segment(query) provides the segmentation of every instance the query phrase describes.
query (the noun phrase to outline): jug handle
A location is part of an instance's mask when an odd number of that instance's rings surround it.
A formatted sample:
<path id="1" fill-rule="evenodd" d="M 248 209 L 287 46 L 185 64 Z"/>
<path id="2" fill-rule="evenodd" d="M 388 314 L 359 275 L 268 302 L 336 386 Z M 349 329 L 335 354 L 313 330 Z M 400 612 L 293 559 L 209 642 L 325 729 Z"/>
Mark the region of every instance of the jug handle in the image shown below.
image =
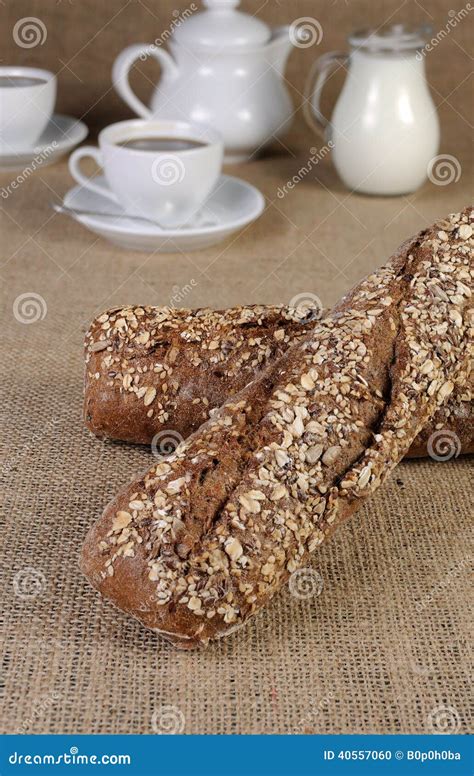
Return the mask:
<path id="1" fill-rule="evenodd" d="M 163 72 L 167 72 L 171 78 L 176 78 L 178 74 L 178 68 L 173 58 L 164 50 L 153 44 L 136 44 L 128 47 L 121 52 L 114 62 L 112 70 L 112 80 L 115 88 L 120 96 L 138 116 L 147 119 L 152 117 L 152 112 L 135 94 L 130 87 L 129 78 L 129 72 L 135 61 L 141 57 L 153 56 L 158 61 L 162 68 Z"/>
<path id="2" fill-rule="evenodd" d="M 330 127 L 330 123 L 321 112 L 320 105 L 322 90 L 329 75 L 333 72 L 341 65 L 345 65 L 349 59 L 349 55 L 343 52 L 334 51 L 326 54 L 317 59 L 310 70 L 306 80 L 304 91 L 304 97 L 303 110 L 306 121 L 312 130 L 319 134 L 326 140 L 328 139 L 328 131 Z"/>

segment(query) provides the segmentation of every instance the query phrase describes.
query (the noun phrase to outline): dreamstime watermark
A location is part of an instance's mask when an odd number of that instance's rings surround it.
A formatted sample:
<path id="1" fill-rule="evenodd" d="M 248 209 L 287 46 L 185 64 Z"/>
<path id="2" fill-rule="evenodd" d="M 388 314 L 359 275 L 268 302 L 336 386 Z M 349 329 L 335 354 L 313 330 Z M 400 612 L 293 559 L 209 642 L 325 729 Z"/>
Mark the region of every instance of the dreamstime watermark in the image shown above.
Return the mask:
<path id="1" fill-rule="evenodd" d="M 323 309 L 323 305 L 320 298 L 315 294 L 311 292 L 301 292 L 293 297 L 289 302 L 289 307 L 295 309 L 299 318 L 305 322 L 309 322 L 321 319 Z"/>
<path id="2" fill-rule="evenodd" d="M 419 676 L 431 676 L 434 672 L 434 668 L 430 665 L 423 665 L 416 662 L 413 658 L 409 660 L 408 665 L 411 672 Z M 406 661 L 404 660 L 402 665 L 406 669 Z"/>
<path id="3" fill-rule="evenodd" d="M 41 700 L 33 702 L 30 716 L 25 719 L 17 730 L 15 734 L 26 734 L 33 724 L 35 720 L 44 715 L 48 708 L 52 706 L 61 699 L 60 693 L 53 691 L 52 693 Z"/>
<path id="4" fill-rule="evenodd" d="M 193 2 L 184 11 L 180 12 L 176 9 L 173 12 L 173 19 L 166 29 L 162 32 L 160 36 L 153 41 L 153 43 L 146 47 L 140 55 L 140 61 L 146 61 L 149 56 L 152 56 L 154 51 L 164 45 L 173 35 L 175 30 L 195 12 L 198 10 L 198 6 Z"/>
<path id="5" fill-rule="evenodd" d="M 301 600 L 306 600 L 320 595 L 324 585 L 322 576 L 316 571 L 310 568 L 301 568 L 292 573 L 289 579 L 289 592 L 295 597 Z"/>
<path id="6" fill-rule="evenodd" d="M 151 723 L 151 727 L 155 734 L 162 735 L 169 735 L 180 734 L 184 731 L 185 725 L 185 718 L 184 714 L 178 707 L 171 705 L 163 705 L 153 712 Z"/>
<path id="7" fill-rule="evenodd" d="M 171 310 L 176 309 L 193 290 L 199 283 L 193 278 L 187 283 L 182 286 L 175 285 L 172 289 L 172 294 L 169 301 L 169 307 Z"/>
<path id="8" fill-rule="evenodd" d="M 432 588 L 430 592 L 425 595 L 422 599 L 416 602 L 415 607 L 420 614 L 428 605 L 432 604 L 435 598 L 447 590 L 453 582 L 456 579 L 467 570 L 472 562 L 472 557 L 468 556 L 457 563 L 448 571 L 445 577 Z"/>
<path id="9" fill-rule="evenodd" d="M 407 648 L 398 653 L 396 663 L 404 674 L 408 672 L 420 676 L 432 676 L 436 673 L 436 669 L 429 658 L 429 654 L 424 655 L 424 659 L 422 663 L 413 656 L 412 647 Z"/>
<path id="10" fill-rule="evenodd" d="M 77 765 L 131 765 L 131 756 L 128 754 L 105 753 L 99 754 L 80 754 L 77 746 L 71 746 L 68 752 L 56 753 L 57 754 L 47 753 L 37 754 L 12 752 L 8 758 L 9 765 L 62 765 L 60 766 Z"/>
<path id="11" fill-rule="evenodd" d="M 171 429 L 165 429 L 154 435 L 151 444 L 151 451 L 154 457 L 161 460 L 174 453 L 178 447 L 184 440 L 183 436 L 178 431 Z"/>
<path id="12" fill-rule="evenodd" d="M 453 182 L 458 182 L 461 176 L 461 165 L 459 161 L 455 156 L 447 154 L 440 154 L 429 161 L 427 169 L 427 174 L 430 181 L 434 184 L 440 186 L 446 186 Z"/>
<path id="13" fill-rule="evenodd" d="M 459 713 L 454 707 L 442 704 L 431 710 L 427 717 L 427 727 L 431 734 L 440 735 L 446 735 L 455 734 L 459 732 L 461 725 L 461 721 Z"/>
<path id="14" fill-rule="evenodd" d="M 4 199 L 6 199 L 27 180 L 34 171 L 40 167 L 43 163 L 56 149 L 58 145 L 58 141 L 53 141 L 53 142 L 40 151 L 23 170 L 18 174 L 14 180 L 10 182 L 7 186 L 0 189 L 0 196 Z"/>
<path id="15" fill-rule="evenodd" d="M 306 48 L 320 44 L 323 38 L 323 30 L 319 21 L 312 17 L 300 17 L 292 22 L 289 28 L 289 37 L 293 46 L 300 48 Z"/>
<path id="16" fill-rule="evenodd" d="M 42 20 L 36 17 L 23 17 L 16 22 L 13 28 L 13 41 L 20 47 L 26 49 L 34 48 L 39 45 L 43 46 L 47 38 L 47 30 L 46 26 Z"/>
<path id="17" fill-rule="evenodd" d="M 34 292 L 27 292 L 21 294 L 15 298 L 13 305 L 13 313 L 15 318 L 19 323 L 26 324 L 32 324 L 44 319 L 47 313 L 47 305 L 45 300 L 41 295 Z"/>
<path id="18" fill-rule="evenodd" d="M 420 61 L 429 53 L 435 49 L 440 44 L 442 40 L 448 36 L 451 32 L 474 8 L 469 1 L 460 11 L 450 10 L 448 16 L 450 17 L 444 28 L 438 31 L 435 36 L 430 39 L 416 54 L 416 59 Z"/>
<path id="19" fill-rule="evenodd" d="M 448 429 L 442 429 L 436 431 L 430 435 L 427 445 L 427 450 L 430 457 L 434 460 L 440 462 L 444 462 L 453 458 L 457 458 L 461 452 L 461 443 L 459 438 L 456 433 Z"/>
<path id="20" fill-rule="evenodd" d="M 320 149 L 313 147 L 310 150 L 311 155 L 305 165 L 300 168 L 297 173 L 282 186 L 277 189 L 277 197 L 282 200 L 306 175 L 310 173 L 315 166 L 323 159 L 326 157 L 330 150 L 334 149 L 334 143 L 330 140 L 327 144 Z"/>
<path id="21" fill-rule="evenodd" d="M 32 567 L 26 567 L 16 573 L 13 579 L 13 588 L 16 596 L 25 600 L 30 600 L 35 598 L 42 593 L 43 593 L 46 587 L 46 576 L 40 571 Z"/>
<path id="22" fill-rule="evenodd" d="M 160 156 L 154 160 L 151 170 L 152 179 L 161 186 L 168 186 L 182 182 L 185 176 L 185 167 L 181 158 L 175 155 L 171 155 Z"/>
<path id="23" fill-rule="evenodd" d="M 304 732 L 308 727 L 309 725 L 314 724 L 318 716 L 328 708 L 335 697 L 333 692 L 329 691 L 326 695 L 321 698 L 315 706 L 313 703 L 310 704 L 312 707 L 305 716 L 300 719 L 300 725 Z"/>

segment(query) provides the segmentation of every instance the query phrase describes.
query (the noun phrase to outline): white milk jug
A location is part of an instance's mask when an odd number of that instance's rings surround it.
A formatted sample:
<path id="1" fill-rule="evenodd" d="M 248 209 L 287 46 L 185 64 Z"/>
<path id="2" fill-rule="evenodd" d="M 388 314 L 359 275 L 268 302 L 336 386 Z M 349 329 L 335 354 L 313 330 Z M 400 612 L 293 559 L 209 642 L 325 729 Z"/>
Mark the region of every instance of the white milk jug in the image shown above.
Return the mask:
<path id="1" fill-rule="evenodd" d="M 439 125 L 437 113 L 425 79 L 425 61 L 422 47 L 425 40 L 426 29 L 409 30 L 400 24 L 387 28 L 360 31 L 349 37 L 351 48 L 350 54 L 334 52 L 322 56 L 316 63 L 310 78 L 309 100 L 306 115 L 310 117 L 310 122 L 331 144 L 334 164 L 339 175 L 347 187 L 362 193 L 381 195 L 399 195 L 416 190 L 426 180 L 428 164 L 437 153 L 439 142 Z M 320 110 L 321 91 L 328 76 L 341 66 L 347 66 L 348 74 L 330 122 L 325 119 Z"/>

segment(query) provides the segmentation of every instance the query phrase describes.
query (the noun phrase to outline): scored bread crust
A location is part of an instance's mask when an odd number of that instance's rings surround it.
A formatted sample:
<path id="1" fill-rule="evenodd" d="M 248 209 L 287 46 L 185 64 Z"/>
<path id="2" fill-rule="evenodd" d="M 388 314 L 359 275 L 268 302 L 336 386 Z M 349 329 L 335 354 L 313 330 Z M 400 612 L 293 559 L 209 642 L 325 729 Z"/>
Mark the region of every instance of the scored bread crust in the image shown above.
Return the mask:
<path id="1" fill-rule="evenodd" d="M 377 489 L 409 448 L 416 436 L 451 395 L 456 381 L 461 387 L 468 378 L 473 331 L 472 310 L 469 306 L 473 277 L 472 208 L 443 220 L 402 245 L 390 262 L 356 286 L 310 333 L 233 398 L 172 454 L 122 490 L 89 532 L 82 551 L 81 568 L 93 585 L 116 605 L 179 646 L 190 649 L 230 633 L 266 604 L 288 579 L 308 562 L 310 554 Z"/>
<path id="2" fill-rule="evenodd" d="M 308 305 L 295 308 L 280 306 L 247 306 L 218 311 L 202 308 L 192 310 L 157 307 L 125 306 L 106 311 L 92 322 L 85 339 L 85 361 L 84 422 L 97 437 L 153 445 L 154 452 L 170 452 L 209 418 L 211 412 L 255 378 L 256 374 L 282 355 L 291 346 L 305 337 L 321 314 L 319 306 L 311 306 L 309 296 Z M 457 385 L 446 403 L 413 442 L 406 457 L 449 454 L 474 453 L 474 418 L 473 381 L 462 387 Z"/>

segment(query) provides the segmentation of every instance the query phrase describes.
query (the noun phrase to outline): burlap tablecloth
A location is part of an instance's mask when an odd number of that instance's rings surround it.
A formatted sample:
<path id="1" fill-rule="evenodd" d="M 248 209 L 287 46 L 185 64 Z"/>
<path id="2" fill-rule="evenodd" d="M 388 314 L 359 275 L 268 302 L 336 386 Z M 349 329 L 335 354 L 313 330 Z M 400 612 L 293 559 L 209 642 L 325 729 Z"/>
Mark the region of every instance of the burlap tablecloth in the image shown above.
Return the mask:
<path id="1" fill-rule="evenodd" d="M 456 156 L 463 174 L 446 187 L 429 183 L 409 197 L 379 199 L 350 195 L 338 181 L 327 158 L 284 197 L 278 197 L 278 188 L 301 168 L 315 139 L 306 134 L 299 112 L 293 134 L 257 163 L 227 170 L 256 184 L 267 197 L 267 208 L 259 221 L 221 245 L 198 253 L 157 255 L 121 252 L 48 208 L 48 202 L 72 186 L 65 162 L 39 170 L 1 202 L 2 361 L 1 577 L 4 601 L 4 651 L 0 679 L 2 732 L 61 733 L 151 733 L 167 729 L 191 733 L 363 733 L 467 732 L 470 728 L 468 631 L 472 460 L 402 463 L 392 478 L 334 539 L 315 554 L 312 568 L 323 578 L 321 594 L 298 600 L 286 590 L 244 630 L 200 653 L 180 653 L 98 598 L 77 570 L 78 551 L 87 528 L 120 486 L 151 462 L 149 450 L 95 440 L 81 427 L 82 339 L 88 322 L 101 308 L 120 303 L 169 304 L 174 293 L 188 285 L 184 304 L 220 306 L 250 302 L 286 302 L 299 292 L 316 293 L 327 306 L 366 272 L 383 262 L 400 241 L 437 217 L 460 208 L 470 200 L 470 156 L 466 76 L 468 36 L 464 22 L 443 42 L 445 70 L 441 55 L 433 56 L 433 82 L 443 124 L 443 150 Z M 110 62 L 125 42 L 150 38 L 150 16 L 144 3 L 94 4 L 94 19 L 88 3 L 55 5 L 17 2 L 6 4 L 7 33 L 19 16 L 47 14 L 48 44 L 41 50 L 17 52 L 6 40 L 6 61 L 34 63 L 60 68 L 61 107 L 100 125 L 103 114 L 116 117 L 117 101 L 107 89 Z M 296 52 L 289 69 L 293 85 L 299 91 L 308 58 L 342 43 L 342 36 L 362 21 L 374 21 L 374 7 L 358 3 L 321 9 L 326 44 L 316 52 Z M 320 12 L 309 2 L 263 4 L 262 15 L 278 23 Z M 18 321 L 18 296 L 36 294 L 40 319 L 30 325 Z M 424 19 L 420 4 L 409 3 L 396 18 Z M 450 6 L 437 1 L 428 11 L 442 25 Z M 157 33 L 172 3 L 152 7 Z M 377 20 L 395 13 L 398 3 L 381 3 Z M 11 172 L 0 175 L 0 188 L 13 180 Z M 96 38 L 92 36 L 115 12 L 116 16 Z M 74 72 L 56 63 L 59 56 Z"/>

